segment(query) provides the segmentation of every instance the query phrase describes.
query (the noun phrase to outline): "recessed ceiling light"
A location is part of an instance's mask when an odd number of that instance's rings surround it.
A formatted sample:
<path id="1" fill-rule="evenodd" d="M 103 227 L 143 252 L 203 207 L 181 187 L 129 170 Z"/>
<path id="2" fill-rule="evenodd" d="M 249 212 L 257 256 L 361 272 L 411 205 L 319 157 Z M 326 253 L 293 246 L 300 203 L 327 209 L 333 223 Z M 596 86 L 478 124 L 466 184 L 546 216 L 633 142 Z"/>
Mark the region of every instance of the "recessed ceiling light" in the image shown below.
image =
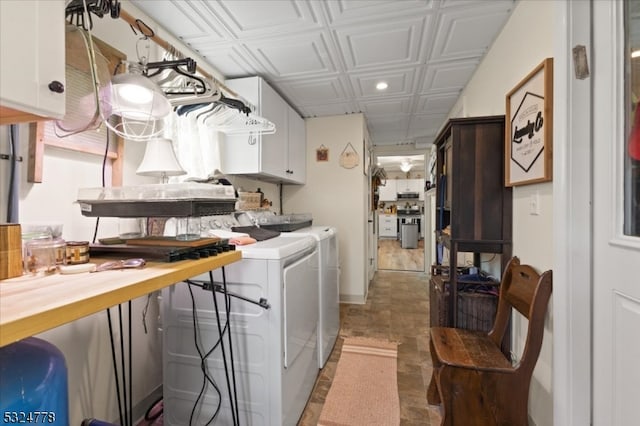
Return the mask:
<path id="1" fill-rule="evenodd" d="M 379 90 L 384 90 L 388 88 L 388 84 L 385 82 L 380 82 L 376 84 L 376 89 Z"/>

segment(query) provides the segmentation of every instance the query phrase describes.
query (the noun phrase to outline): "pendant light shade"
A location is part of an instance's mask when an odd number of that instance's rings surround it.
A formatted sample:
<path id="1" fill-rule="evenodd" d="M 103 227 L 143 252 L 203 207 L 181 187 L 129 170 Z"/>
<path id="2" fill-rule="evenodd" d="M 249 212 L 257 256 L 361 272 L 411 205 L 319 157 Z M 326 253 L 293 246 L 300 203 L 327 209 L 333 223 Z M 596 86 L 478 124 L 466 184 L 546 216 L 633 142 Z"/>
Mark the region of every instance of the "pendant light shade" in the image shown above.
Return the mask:
<path id="1" fill-rule="evenodd" d="M 406 173 L 410 171 L 412 167 L 412 164 L 409 162 L 411 161 L 403 161 L 400 166 L 401 171 Z"/>
<path id="2" fill-rule="evenodd" d="M 140 74 L 118 74 L 112 78 L 112 113 L 121 117 L 134 120 L 143 121 L 148 119 L 159 120 L 164 118 L 171 112 L 171 106 L 168 100 L 158 86 L 148 78 Z"/>
<path id="3" fill-rule="evenodd" d="M 171 104 L 161 89 L 151 80 L 142 73 L 140 64 L 129 64 L 129 72 L 115 75 L 112 79 L 108 90 L 104 90 L 101 97 L 101 107 L 104 123 L 114 132 L 125 139 L 137 141 L 145 141 L 158 136 L 162 133 L 164 126 L 163 120 L 171 113 Z"/>
<path id="4" fill-rule="evenodd" d="M 186 174 L 186 172 L 179 163 L 176 157 L 171 140 L 163 138 L 154 138 L 147 141 L 146 147 L 143 159 L 138 168 L 135 174 L 146 176 L 153 176 L 162 177 L 163 183 L 167 182 L 169 176 L 177 176 Z"/>

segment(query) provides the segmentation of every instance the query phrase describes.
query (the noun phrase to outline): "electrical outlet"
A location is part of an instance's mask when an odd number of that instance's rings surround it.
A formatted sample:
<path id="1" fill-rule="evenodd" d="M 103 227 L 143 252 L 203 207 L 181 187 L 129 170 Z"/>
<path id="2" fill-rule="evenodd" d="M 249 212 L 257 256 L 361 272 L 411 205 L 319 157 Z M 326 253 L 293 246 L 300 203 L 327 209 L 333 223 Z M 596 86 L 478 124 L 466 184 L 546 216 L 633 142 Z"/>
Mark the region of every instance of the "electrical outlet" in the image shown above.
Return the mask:
<path id="1" fill-rule="evenodd" d="M 529 209 L 530 215 L 540 215 L 539 198 L 539 194 L 537 190 L 536 192 L 530 195 L 529 205 Z"/>

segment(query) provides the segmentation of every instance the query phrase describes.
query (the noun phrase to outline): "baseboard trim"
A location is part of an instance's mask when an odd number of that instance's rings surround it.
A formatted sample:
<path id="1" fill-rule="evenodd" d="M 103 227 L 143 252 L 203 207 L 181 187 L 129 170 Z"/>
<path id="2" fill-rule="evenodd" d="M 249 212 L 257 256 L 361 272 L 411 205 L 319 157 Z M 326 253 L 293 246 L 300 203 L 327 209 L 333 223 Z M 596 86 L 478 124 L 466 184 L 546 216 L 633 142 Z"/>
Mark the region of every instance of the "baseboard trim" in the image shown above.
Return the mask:
<path id="1" fill-rule="evenodd" d="M 341 294 L 340 297 L 340 303 L 351 304 L 365 304 L 364 296 L 360 295 L 355 295 Z"/>
<path id="2" fill-rule="evenodd" d="M 137 424 L 144 419 L 144 415 L 154 402 L 163 396 L 162 389 L 162 385 L 160 385 L 142 400 L 136 404 L 133 408 L 133 419 L 137 419 L 133 424 Z"/>

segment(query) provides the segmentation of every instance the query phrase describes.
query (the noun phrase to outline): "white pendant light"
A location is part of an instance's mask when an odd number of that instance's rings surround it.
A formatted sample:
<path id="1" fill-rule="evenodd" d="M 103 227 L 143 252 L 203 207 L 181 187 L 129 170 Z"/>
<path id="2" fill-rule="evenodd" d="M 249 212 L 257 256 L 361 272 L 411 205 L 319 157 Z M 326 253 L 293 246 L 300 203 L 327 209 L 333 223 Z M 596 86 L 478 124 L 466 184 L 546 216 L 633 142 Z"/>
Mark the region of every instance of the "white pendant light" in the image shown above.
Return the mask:
<path id="1" fill-rule="evenodd" d="M 412 167 L 412 165 L 410 161 L 408 160 L 406 160 L 402 162 L 400 166 L 401 171 L 406 173 L 410 171 Z"/>
<path id="2" fill-rule="evenodd" d="M 129 72 L 113 76 L 109 89 L 103 91 L 101 98 L 102 113 L 105 124 L 118 135 L 128 140 L 145 141 L 160 135 L 164 129 L 163 120 L 171 113 L 171 104 L 159 87 L 142 73 L 141 64 L 129 63 Z"/>
<path id="3" fill-rule="evenodd" d="M 186 172 L 182 167 L 176 157 L 171 140 L 164 138 L 154 138 L 147 141 L 145 152 L 142 160 L 135 174 L 146 176 L 156 176 L 162 178 L 163 183 L 167 183 L 169 176 L 177 176 L 186 174 Z"/>
<path id="4" fill-rule="evenodd" d="M 112 78 L 112 113 L 124 118 L 141 121 L 149 119 L 158 120 L 165 118 L 171 112 L 171 106 L 168 100 L 158 86 L 148 78 L 140 74 L 118 74 Z"/>

